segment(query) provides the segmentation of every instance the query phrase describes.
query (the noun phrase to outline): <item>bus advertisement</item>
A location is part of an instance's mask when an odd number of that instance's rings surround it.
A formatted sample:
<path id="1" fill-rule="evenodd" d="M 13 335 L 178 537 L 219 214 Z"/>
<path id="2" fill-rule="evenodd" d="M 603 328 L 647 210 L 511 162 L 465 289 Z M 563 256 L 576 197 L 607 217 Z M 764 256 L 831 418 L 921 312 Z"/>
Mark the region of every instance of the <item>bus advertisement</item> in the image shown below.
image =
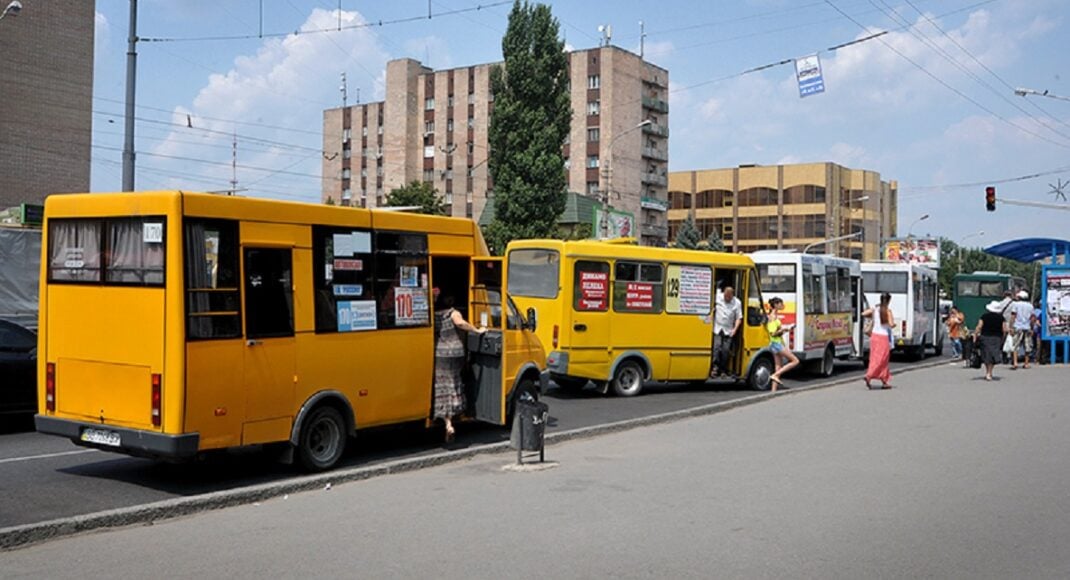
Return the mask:
<path id="1" fill-rule="evenodd" d="M 828 255 L 813 255 L 794 252 L 768 250 L 749 254 L 757 265 L 761 286 L 766 299 L 777 297 L 784 301 L 784 323 L 796 325 L 788 334 L 786 343 L 801 361 L 811 361 L 812 370 L 824 376 L 832 376 L 835 359 L 861 355 L 855 348 L 855 328 L 859 326 L 861 285 L 859 261 Z"/>

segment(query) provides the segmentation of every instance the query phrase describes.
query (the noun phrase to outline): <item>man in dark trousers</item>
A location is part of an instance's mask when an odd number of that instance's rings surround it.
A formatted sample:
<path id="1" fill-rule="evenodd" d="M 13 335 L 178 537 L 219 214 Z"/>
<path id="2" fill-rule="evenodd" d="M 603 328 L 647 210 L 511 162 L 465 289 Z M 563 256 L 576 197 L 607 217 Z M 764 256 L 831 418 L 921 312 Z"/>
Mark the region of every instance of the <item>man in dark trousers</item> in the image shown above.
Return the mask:
<path id="1" fill-rule="evenodd" d="M 740 300 L 734 296 L 734 289 L 730 286 L 725 286 L 722 291 L 717 292 L 714 315 L 712 366 L 711 378 L 716 378 L 727 372 L 730 358 L 742 320 L 742 306 Z"/>

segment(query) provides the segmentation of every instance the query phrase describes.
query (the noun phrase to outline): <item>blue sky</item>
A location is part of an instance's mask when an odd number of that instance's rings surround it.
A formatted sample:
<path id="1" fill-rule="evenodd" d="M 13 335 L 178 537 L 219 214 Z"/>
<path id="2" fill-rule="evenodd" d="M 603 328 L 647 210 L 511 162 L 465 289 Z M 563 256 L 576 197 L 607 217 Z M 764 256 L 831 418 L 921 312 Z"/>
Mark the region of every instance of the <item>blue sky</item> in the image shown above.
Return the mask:
<path id="1" fill-rule="evenodd" d="M 1003 205 L 994 213 L 984 212 L 982 184 L 1044 172 L 1042 177 L 998 184 L 1000 198 L 1052 203 L 1049 183 L 1070 179 L 1070 102 L 1041 97 L 1017 97 L 1010 88 L 1021 86 L 1070 96 L 1070 41 L 1064 31 L 1070 11 L 1065 0 L 747 0 L 729 2 L 637 1 L 571 1 L 551 3 L 569 47 L 597 46 L 599 24 L 612 24 L 614 45 L 639 50 L 639 20 L 645 21 L 647 58 L 670 70 L 670 170 L 826 160 L 876 171 L 899 182 L 901 229 L 926 213 L 932 216 L 913 230 L 958 239 L 982 230 L 986 235 L 969 237 L 967 245 L 986 245 L 1025 236 L 1066 237 L 1068 212 Z M 478 6 L 477 0 L 431 0 L 432 18 L 331 32 L 259 38 L 260 12 L 257 0 L 140 0 L 138 32 L 140 37 L 170 39 L 252 36 L 246 39 L 139 42 L 137 188 L 227 189 L 231 178 L 231 141 L 238 135 L 237 179 L 248 195 L 315 201 L 320 196 L 321 110 L 341 104 L 339 73 L 347 73 L 350 102 L 382 99 L 384 64 L 391 58 L 413 57 L 439 69 L 498 60 L 509 6 L 484 7 L 477 11 L 441 14 Z M 97 0 L 92 190 L 119 190 L 128 1 Z M 263 31 L 267 34 L 338 27 L 338 0 L 264 0 Z M 427 15 L 427 1 L 362 2 L 342 0 L 341 27 Z M 826 93 L 800 99 L 790 64 L 741 75 L 747 69 L 816 53 L 822 58 Z M 886 36 L 832 52 L 828 48 L 886 29 Z"/>

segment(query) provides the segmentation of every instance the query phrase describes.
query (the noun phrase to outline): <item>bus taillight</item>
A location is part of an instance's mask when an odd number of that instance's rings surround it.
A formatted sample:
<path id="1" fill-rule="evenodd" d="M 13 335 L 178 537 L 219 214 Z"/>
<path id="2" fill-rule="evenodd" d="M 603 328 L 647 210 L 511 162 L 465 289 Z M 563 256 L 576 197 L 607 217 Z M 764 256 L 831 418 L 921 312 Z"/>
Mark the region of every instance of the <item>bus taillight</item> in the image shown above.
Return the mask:
<path id="1" fill-rule="evenodd" d="M 50 413 L 54 413 L 56 408 L 55 395 L 55 363 L 50 362 L 46 364 L 46 383 L 45 381 L 46 391 L 45 397 L 46 403 L 46 411 Z"/>
<path id="2" fill-rule="evenodd" d="M 155 428 L 161 426 L 161 375 L 157 373 L 151 374 L 152 387 L 151 398 L 152 406 L 151 410 L 152 418 L 152 424 Z"/>
<path id="3" fill-rule="evenodd" d="M 559 327 L 556 323 L 553 327 L 552 340 L 552 346 L 555 350 L 558 346 L 559 342 Z"/>
<path id="4" fill-rule="evenodd" d="M 902 320 L 904 321 L 901 321 L 901 336 L 905 338 L 906 337 L 907 329 L 907 324 L 906 320 Z"/>

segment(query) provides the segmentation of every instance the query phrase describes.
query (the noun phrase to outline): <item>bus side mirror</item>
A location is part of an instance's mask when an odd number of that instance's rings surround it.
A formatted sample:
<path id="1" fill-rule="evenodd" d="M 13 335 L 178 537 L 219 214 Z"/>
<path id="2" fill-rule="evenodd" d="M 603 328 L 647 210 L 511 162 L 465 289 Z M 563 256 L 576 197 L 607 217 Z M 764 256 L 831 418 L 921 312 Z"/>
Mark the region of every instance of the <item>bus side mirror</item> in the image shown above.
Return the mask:
<path id="1" fill-rule="evenodd" d="M 529 307 L 526 312 L 526 325 L 527 329 L 533 332 L 536 331 L 537 325 L 537 316 L 536 311 L 533 307 Z"/>

